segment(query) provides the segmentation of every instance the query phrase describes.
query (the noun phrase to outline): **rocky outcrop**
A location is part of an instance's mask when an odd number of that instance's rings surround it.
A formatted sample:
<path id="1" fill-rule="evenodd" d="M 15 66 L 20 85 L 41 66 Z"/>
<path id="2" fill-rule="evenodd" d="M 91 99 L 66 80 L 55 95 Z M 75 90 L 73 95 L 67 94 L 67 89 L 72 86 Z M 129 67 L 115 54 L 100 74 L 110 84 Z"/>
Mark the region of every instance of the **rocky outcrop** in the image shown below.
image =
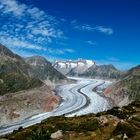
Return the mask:
<path id="1" fill-rule="evenodd" d="M 57 132 L 51 134 L 51 138 L 54 139 L 62 139 L 63 137 L 62 130 L 58 130 Z"/>

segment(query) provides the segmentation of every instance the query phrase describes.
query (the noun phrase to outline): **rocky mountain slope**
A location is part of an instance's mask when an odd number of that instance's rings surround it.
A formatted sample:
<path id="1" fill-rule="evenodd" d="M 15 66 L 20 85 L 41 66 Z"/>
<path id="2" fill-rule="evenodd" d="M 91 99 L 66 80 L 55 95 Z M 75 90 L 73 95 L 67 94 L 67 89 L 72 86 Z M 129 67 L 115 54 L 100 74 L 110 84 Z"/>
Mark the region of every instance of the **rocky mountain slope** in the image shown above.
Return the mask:
<path id="1" fill-rule="evenodd" d="M 27 63 L 32 67 L 33 71 L 32 73 L 34 77 L 36 77 L 43 80 L 58 81 L 66 79 L 66 77 L 55 69 L 54 68 L 51 63 L 47 61 L 44 57 L 38 56 L 33 56 L 31 57 L 25 58 L 26 63 Z"/>
<path id="2" fill-rule="evenodd" d="M 34 57 L 26 59 L 27 62 L 28 59 L 28 63 L 20 56 L 14 53 L 3 45 L 1 43 L 0 45 L 0 127 L 3 125 L 10 124 L 19 121 L 23 120 L 33 115 L 53 110 L 55 108 L 56 108 L 59 103 L 59 97 L 55 96 L 52 91 L 50 86 L 51 86 L 52 83 L 46 85 L 46 84 L 43 80 L 49 79 L 50 80 L 59 82 L 59 80 L 65 79 L 65 76 L 64 76 L 52 67 L 50 63 L 44 58 L 40 57 Z M 33 65 L 35 62 L 35 66 Z"/>
<path id="3" fill-rule="evenodd" d="M 106 78 L 113 79 L 117 79 L 121 78 L 124 74 L 125 72 L 120 71 L 116 69 L 113 65 L 95 65 L 97 66 L 93 66 L 88 69 L 88 70 L 78 76 L 82 76 L 96 78 L 100 78 L 104 79 Z"/>
<path id="4" fill-rule="evenodd" d="M 19 121 L 24 120 L 27 118 L 40 113 L 51 111 L 57 107 L 59 103 L 59 97 L 55 96 L 52 92 L 49 87 L 45 85 L 46 86 L 43 86 L 35 88 L 22 91 L 13 93 L 6 94 L 2 96 L 0 96 L 0 127 L 14 123 Z"/>
<path id="5" fill-rule="evenodd" d="M 41 123 L 30 127 L 25 129 L 21 128 L 18 129 L 20 130 L 15 131 L 11 134 L 4 136 L 5 140 L 26 140 L 24 139 L 31 140 L 59 140 L 57 139 L 68 140 L 140 140 L 140 102 L 138 101 L 127 106 L 120 108 L 116 107 L 110 110 L 96 114 L 91 114 L 84 116 L 76 117 L 72 117 L 68 118 L 63 116 L 57 117 L 52 117 L 45 120 Z"/>
<path id="6" fill-rule="evenodd" d="M 115 99 L 116 104 L 121 106 L 129 103 L 136 100 L 140 100 L 140 65 L 136 67 L 135 67 L 130 70 L 125 74 L 124 78 L 123 78 L 119 81 L 117 82 L 112 86 L 107 89 L 106 88 L 105 95 L 110 97 L 114 99 Z"/>
<path id="7" fill-rule="evenodd" d="M 4 46 L 0 44 L 0 95 L 2 95 L 6 93 L 12 92 L 16 92 L 18 91 L 32 88 L 42 86 L 43 84 L 40 80 L 30 75 L 30 71 L 32 71 L 32 70 L 29 64 L 28 64 L 19 56 L 15 54 L 7 48 Z"/>

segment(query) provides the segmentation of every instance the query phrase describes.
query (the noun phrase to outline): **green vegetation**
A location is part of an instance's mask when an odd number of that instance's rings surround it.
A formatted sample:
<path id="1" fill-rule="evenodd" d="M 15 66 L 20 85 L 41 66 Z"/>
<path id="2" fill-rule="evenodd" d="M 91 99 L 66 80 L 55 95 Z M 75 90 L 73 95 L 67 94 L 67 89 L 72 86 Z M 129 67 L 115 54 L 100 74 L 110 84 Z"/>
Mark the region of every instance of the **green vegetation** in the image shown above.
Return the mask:
<path id="1" fill-rule="evenodd" d="M 37 87 L 43 85 L 41 81 L 37 79 L 33 78 L 30 78 L 21 74 L 17 73 L 7 73 L 9 74 L 0 73 L 0 80 L 1 78 L 0 87 L 0 95 L 2 95 L 6 93 L 16 92 L 22 90 L 26 90 L 28 89 Z"/>
<path id="2" fill-rule="evenodd" d="M 121 108 L 116 107 L 108 111 L 102 112 L 95 115 L 96 114 L 91 114 L 83 116 L 77 117 L 68 118 L 63 116 L 57 117 L 52 117 L 45 120 L 41 123 L 27 128 L 25 129 L 20 128 L 19 130 L 15 131 L 11 134 L 5 136 L 4 138 L 11 140 L 47 140 L 51 139 L 51 134 L 57 132 L 58 130 L 62 130 L 63 136 L 64 139 L 69 140 L 99 140 L 108 140 L 112 139 L 117 140 L 123 140 L 126 136 L 128 140 L 139 140 L 140 136 L 140 101 L 136 101 L 129 105 Z M 106 120 L 105 122 L 103 121 Z"/>
<path id="3" fill-rule="evenodd" d="M 33 77 L 31 73 L 32 69 L 29 64 L 28 64 L 19 56 L 10 51 L 9 49 L 2 45 L 0 45 L 0 95 L 2 95 L 8 93 L 20 91 L 20 90 L 24 90 L 37 87 L 44 85 L 43 84 L 40 80 L 35 77 Z"/>

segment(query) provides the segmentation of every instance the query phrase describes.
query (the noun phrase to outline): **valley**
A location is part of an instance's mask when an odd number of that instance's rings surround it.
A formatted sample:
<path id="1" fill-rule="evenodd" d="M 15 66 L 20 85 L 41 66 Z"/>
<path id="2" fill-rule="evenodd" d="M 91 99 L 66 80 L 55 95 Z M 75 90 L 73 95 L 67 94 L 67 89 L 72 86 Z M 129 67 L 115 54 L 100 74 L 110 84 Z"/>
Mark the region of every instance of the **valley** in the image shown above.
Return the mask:
<path id="1" fill-rule="evenodd" d="M 140 140 L 140 48 L 140 0 L 59 0 L 0 0 L 0 140 Z"/>
<path id="2" fill-rule="evenodd" d="M 50 138 L 57 129 L 59 134 L 63 129 L 65 136 L 71 138 L 71 133 L 76 136 L 80 136 L 79 132 L 81 132 L 85 140 L 87 131 L 89 132 L 101 129 L 100 131 L 105 131 L 103 127 L 107 127 L 108 131 L 103 135 L 103 139 L 106 137 L 118 137 L 118 133 L 115 132 L 119 130 L 119 134 L 124 138 L 128 130 L 135 129 L 133 128 L 128 128 L 133 121 L 129 116 L 135 119 L 134 116 L 138 116 L 135 120 L 139 121 L 139 99 L 140 95 L 139 88 L 140 66 L 137 66 L 127 71 L 122 71 L 118 70 L 112 65 L 97 65 L 94 61 L 88 60 L 61 61 L 55 65 L 41 56 L 34 56 L 23 58 L 2 45 L 0 45 L 0 113 L 0 136 L 10 139 L 21 140 L 20 135 L 17 139 L 17 134 L 21 135 L 24 130 L 32 130 L 24 137 L 23 140 L 34 135 L 33 133 L 37 134 L 39 138 L 41 137 Z M 54 122 L 50 126 L 44 129 L 42 126 L 43 122 L 55 118 Z M 60 119 L 62 118 L 60 126 L 55 126 L 55 120 Z M 126 127 L 125 134 L 123 129 L 120 130 L 120 127 Z M 134 127 L 139 127 L 139 123 L 137 121 Z M 100 138 L 99 132 L 96 132 L 97 137 Z M 69 125 L 69 120 L 73 122 L 70 127 Z M 37 127 L 35 131 L 31 129 Z M 90 139 L 95 136 L 90 135 Z M 139 128 L 134 130 L 138 132 Z M 70 119 L 74 118 L 74 122 Z M 86 120 L 84 123 L 82 118 Z M 130 118 L 132 122 L 128 122 Z M 111 123 L 115 123 L 112 127 Z M 68 133 L 64 131 L 68 129 Z M 135 111 L 135 106 L 138 107 Z M 129 137 L 129 132 L 126 136 Z M 68 122 L 65 124 L 66 119 Z M 88 117 L 90 121 L 88 123 Z M 86 133 L 82 132 L 86 130 Z M 45 135 L 41 135 L 45 132 Z M 41 130 L 37 130 L 41 128 Z M 112 134 L 112 136 L 108 135 Z"/>
<path id="3" fill-rule="evenodd" d="M 72 78 L 73 80 L 77 80 L 77 82 L 73 84 L 68 84 L 61 86 L 57 86 L 55 95 L 56 95 L 61 98 L 61 102 L 60 103 L 53 111 L 49 112 L 40 113 L 31 117 L 26 118 L 21 121 L 18 121 L 14 123 L 11 122 L 10 125 L 6 124 L 7 125 L 1 125 L 0 130 L 0 135 L 2 135 L 13 131 L 14 130 L 18 129 L 20 127 L 26 127 L 39 123 L 43 120 L 49 117 L 55 116 L 59 116 L 64 115 L 68 117 L 76 116 L 80 116 L 84 114 L 95 113 L 96 113 L 107 110 L 113 107 L 113 103 L 109 100 L 106 98 L 99 95 L 98 94 L 98 93 L 93 92 L 93 88 L 103 85 L 107 82 L 106 86 L 111 83 L 107 81 L 95 79 L 90 79 L 76 78 Z M 47 102 L 49 102 L 49 97 L 48 100 Z M 48 111 L 50 110 L 45 110 Z"/>

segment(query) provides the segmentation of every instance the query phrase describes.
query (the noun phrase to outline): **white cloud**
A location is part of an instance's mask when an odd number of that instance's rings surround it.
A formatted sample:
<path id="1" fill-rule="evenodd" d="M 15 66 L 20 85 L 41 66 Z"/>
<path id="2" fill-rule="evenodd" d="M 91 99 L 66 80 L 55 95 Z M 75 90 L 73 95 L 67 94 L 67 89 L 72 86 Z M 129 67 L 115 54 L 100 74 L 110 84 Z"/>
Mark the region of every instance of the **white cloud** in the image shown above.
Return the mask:
<path id="1" fill-rule="evenodd" d="M 86 43 L 92 46 L 96 46 L 94 45 L 98 44 L 94 41 L 88 40 L 90 41 L 86 41 Z"/>
<path id="2" fill-rule="evenodd" d="M 22 49 L 26 49 L 27 52 L 27 49 L 31 49 L 41 51 L 43 51 L 50 54 L 55 54 L 59 55 L 69 53 L 74 53 L 75 51 L 71 49 L 67 48 L 63 49 L 62 48 L 58 49 L 54 49 L 49 47 L 44 47 L 37 45 L 29 43 L 31 42 L 23 41 L 19 40 L 15 38 L 11 38 L 7 36 L 4 36 L 0 38 L 0 42 L 4 45 L 9 46 L 10 48 L 22 50 Z"/>
<path id="3" fill-rule="evenodd" d="M 79 24 L 76 20 L 72 20 L 74 21 L 71 21 L 71 24 L 73 28 L 78 30 L 85 31 L 93 32 L 97 31 L 108 35 L 112 35 L 113 33 L 113 29 L 108 27 L 100 26 L 93 26 L 86 24 L 83 25 Z"/>
<path id="4" fill-rule="evenodd" d="M 49 48 L 48 51 L 53 54 L 59 54 L 57 55 L 69 53 L 74 53 L 75 51 L 71 49 L 65 48 L 66 49 L 59 48 L 61 49 L 53 49 Z"/>
<path id="5" fill-rule="evenodd" d="M 66 48 L 67 49 L 63 49 L 64 52 L 72 53 L 76 51 L 75 50 Z"/>
<path id="6" fill-rule="evenodd" d="M 16 16 L 21 16 L 27 8 L 27 6 L 23 4 L 19 4 L 17 1 L 13 0 L 0 0 L 1 6 L 4 14 L 5 13 L 11 13 L 15 15 Z"/>
<path id="7" fill-rule="evenodd" d="M 110 35 L 114 34 L 113 33 L 113 29 L 106 27 L 101 26 L 98 26 L 94 28 L 100 32 Z"/>
<path id="8" fill-rule="evenodd" d="M 31 49 L 42 50 L 46 50 L 46 49 L 40 46 L 34 45 L 30 43 L 25 41 L 21 41 L 15 38 L 5 37 L 4 36 L 0 38 L 0 42 L 3 44 L 12 48 L 18 48 L 23 49 L 21 48 Z"/>
<path id="9" fill-rule="evenodd" d="M 59 23 L 55 18 L 55 17 L 49 15 L 43 11 L 36 7 L 30 6 L 28 6 L 24 4 L 22 4 L 16 0 L 0 0 L 0 16 L 3 17 L 9 15 L 9 17 L 6 22 L 0 20 L 3 24 L 1 27 L 0 34 L 0 43 L 12 48 L 17 48 L 22 50 L 27 49 L 31 49 L 41 51 L 52 54 L 56 54 L 73 53 L 74 51 L 70 49 L 55 49 L 48 47 L 51 42 L 52 44 L 52 40 L 64 39 L 65 37 L 63 32 L 59 27 Z"/>

